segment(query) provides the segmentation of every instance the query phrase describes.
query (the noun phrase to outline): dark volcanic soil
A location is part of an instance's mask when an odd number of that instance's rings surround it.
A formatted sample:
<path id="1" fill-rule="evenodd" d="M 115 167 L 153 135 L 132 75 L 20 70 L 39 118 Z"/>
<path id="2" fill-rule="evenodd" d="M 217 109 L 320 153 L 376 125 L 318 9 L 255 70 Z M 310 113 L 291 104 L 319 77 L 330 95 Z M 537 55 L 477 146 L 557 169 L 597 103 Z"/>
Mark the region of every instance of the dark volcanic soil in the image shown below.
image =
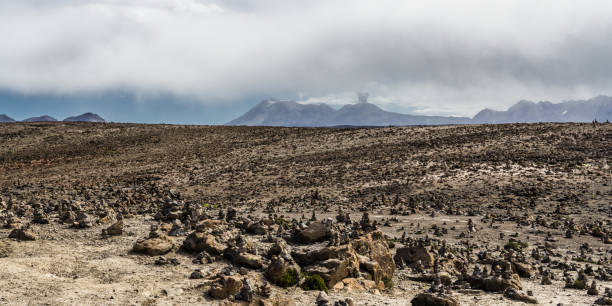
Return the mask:
<path id="1" fill-rule="evenodd" d="M 612 124 L 525 124 L 354 129 L 242 127 L 69 123 L 0 124 L 0 289 L 0 304 L 208 304 L 238 302 L 241 294 L 218 300 L 211 298 L 210 287 L 225 277 L 249 278 L 253 283 L 253 301 L 265 303 L 312 305 L 320 292 L 301 290 L 300 285 L 283 288 L 264 272 L 279 258 L 267 252 L 280 239 L 292 249 L 284 259 L 305 272 L 300 278 L 320 272 L 329 287 L 329 304 L 351 297 L 356 305 L 405 305 L 420 293 L 450 297 L 462 305 L 520 303 L 506 290 L 492 290 L 481 283 L 489 277 L 504 280 L 521 277 L 515 291 L 545 304 L 589 304 L 606 299 L 605 287 L 612 288 L 612 244 L 608 244 L 612 225 Z M 357 271 L 321 271 L 330 262 L 300 263 L 300 252 L 346 246 L 355 247 Z M 177 258 L 178 264 L 154 264 L 159 257 L 132 252 L 133 244 L 153 232 L 165 238 L 173 224 L 184 231 L 169 237 L 173 247 L 162 254 L 166 260 Z M 435 259 L 435 267 L 420 268 L 380 259 L 394 257 L 398 249 L 424 247 Z M 205 233 L 219 242 L 222 252 L 186 250 L 183 242 L 193 232 Z M 320 223 L 326 236 L 314 242 L 303 241 L 303 230 Z M 359 254 L 356 240 L 362 238 L 386 255 Z M 100 233 L 118 220 L 124 220 L 123 234 L 109 237 Z M 435 287 L 423 276 L 448 273 L 450 282 Z M 36 236 L 34 241 L 7 236 L 19 227 Z M 567 282 L 584 281 L 586 289 L 564 288 Z M 368 262 L 374 262 L 393 276 L 372 271 Z M 256 257 L 247 264 L 236 259 L 237 253 Z M 544 273 L 552 276 L 552 285 L 541 285 Z M 348 223 L 336 218 L 340 210 L 350 216 Z M 189 279 L 194 270 L 200 268 L 203 278 Z M 259 289 L 270 281 L 270 298 Z M 586 294 L 593 281 L 598 294 Z M 366 211 L 371 222 L 359 222 Z M 344 277 L 329 280 L 327 272 Z M 348 288 L 353 278 L 362 285 Z M 383 240 L 376 242 L 377 233 L 384 234 Z M 309 221 L 314 211 L 317 222 Z M 235 218 L 226 216 L 236 209 Z M 368 279 L 377 285 L 368 288 Z"/>

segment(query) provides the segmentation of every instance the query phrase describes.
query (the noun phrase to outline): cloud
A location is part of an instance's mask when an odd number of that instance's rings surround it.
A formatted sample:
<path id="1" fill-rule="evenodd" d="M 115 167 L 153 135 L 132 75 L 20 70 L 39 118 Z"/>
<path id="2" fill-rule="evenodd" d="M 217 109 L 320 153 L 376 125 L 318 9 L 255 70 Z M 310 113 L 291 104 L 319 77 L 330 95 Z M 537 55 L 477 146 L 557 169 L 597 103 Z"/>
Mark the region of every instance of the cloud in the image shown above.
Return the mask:
<path id="1" fill-rule="evenodd" d="M 124 89 L 147 93 L 162 92 L 196 97 L 204 103 L 223 101 L 229 103 L 257 96 L 298 99 L 313 102 L 353 102 L 357 91 L 369 91 L 373 102 L 389 108 L 415 108 L 419 113 L 471 115 L 483 107 L 503 108 L 520 99 L 559 100 L 610 94 L 609 82 L 612 78 L 612 21 L 607 15 L 612 6 L 609 1 L 451 1 L 355 1 L 231 0 L 224 1 L 174 0 L 47 0 L 0 1 L 0 36 L 3 40 L 0 56 L 0 88 L 34 93 L 47 92 L 64 93 Z"/>

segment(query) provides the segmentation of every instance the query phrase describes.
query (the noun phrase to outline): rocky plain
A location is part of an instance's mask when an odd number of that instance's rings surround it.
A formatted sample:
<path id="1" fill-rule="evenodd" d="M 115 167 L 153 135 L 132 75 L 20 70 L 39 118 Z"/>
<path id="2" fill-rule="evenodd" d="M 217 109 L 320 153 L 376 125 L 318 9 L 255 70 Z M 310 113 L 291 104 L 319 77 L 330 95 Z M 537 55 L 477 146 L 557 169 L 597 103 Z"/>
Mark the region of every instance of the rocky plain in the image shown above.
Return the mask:
<path id="1" fill-rule="evenodd" d="M 612 305 L 612 168 L 612 123 L 560 123 L 370 128 L 296 128 L 195 126 L 49 122 L 0 124 L 0 304 L 13 305 L 423 305 Z"/>

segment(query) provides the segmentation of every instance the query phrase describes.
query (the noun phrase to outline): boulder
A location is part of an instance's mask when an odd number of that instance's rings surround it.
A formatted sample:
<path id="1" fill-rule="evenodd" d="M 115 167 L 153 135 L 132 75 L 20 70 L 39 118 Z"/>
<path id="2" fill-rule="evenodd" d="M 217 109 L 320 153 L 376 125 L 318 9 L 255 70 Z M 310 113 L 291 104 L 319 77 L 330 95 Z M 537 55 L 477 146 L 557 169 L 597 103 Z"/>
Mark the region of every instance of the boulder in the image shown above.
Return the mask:
<path id="1" fill-rule="evenodd" d="M 420 259 L 423 267 L 428 268 L 433 267 L 434 261 L 434 257 L 432 253 L 425 247 L 419 246 L 414 247 L 406 247 L 398 248 L 394 257 L 395 262 L 399 264 L 401 262 L 408 266 L 415 267 Z"/>
<path id="2" fill-rule="evenodd" d="M 286 273 L 288 269 L 288 265 L 283 258 L 279 257 L 275 257 L 270 264 L 266 269 L 265 273 L 265 277 L 271 282 L 278 285 L 282 277 Z"/>
<path id="3" fill-rule="evenodd" d="M 377 281 L 369 280 L 362 280 L 361 282 L 364 288 L 369 290 L 376 289 L 380 291 L 384 290 L 385 286 L 383 282 L 381 281 L 375 282 Z"/>
<path id="4" fill-rule="evenodd" d="M 258 235 L 264 235 L 268 233 L 266 225 L 262 222 L 254 222 L 252 221 L 247 224 L 246 229 L 247 233 Z"/>
<path id="5" fill-rule="evenodd" d="M 105 225 L 103 224 L 108 224 L 112 222 L 116 219 L 116 215 L 114 211 L 109 209 L 109 210 L 106 211 L 103 216 L 101 216 L 98 220 L 98 224 Z"/>
<path id="6" fill-rule="evenodd" d="M 106 229 L 106 233 L 111 236 L 118 236 L 122 235 L 123 231 L 123 228 L 124 224 L 123 220 L 119 220 L 121 221 L 116 222 Z"/>
<path id="7" fill-rule="evenodd" d="M 24 228 L 17 228 L 12 230 L 8 237 L 11 238 L 16 239 L 20 241 L 34 241 L 38 239 L 38 238 L 30 229 Z"/>
<path id="8" fill-rule="evenodd" d="M 366 258 L 369 260 L 360 260 L 360 267 L 370 273 L 373 281 L 378 282 L 385 278 L 391 279 L 393 276 L 395 268 L 395 262 L 390 253 L 387 241 L 382 232 L 377 230 L 366 235 L 351 243 L 357 254 L 362 255 L 359 259 Z"/>
<path id="9" fill-rule="evenodd" d="M 223 224 L 223 221 L 221 220 L 206 219 L 196 224 L 195 229 L 199 232 L 203 232 L 208 229 L 212 229 L 217 228 Z"/>
<path id="10" fill-rule="evenodd" d="M 285 240 L 277 238 L 275 242 L 272 247 L 271 247 L 267 253 L 267 257 L 270 258 L 277 256 L 283 257 L 285 259 L 291 259 L 291 247 L 287 244 Z"/>
<path id="11" fill-rule="evenodd" d="M 174 248 L 174 244 L 171 238 L 165 235 L 161 235 L 158 237 L 146 239 L 141 239 L 136 242 L 133 247 L 133 252 L 150 255 L 161 255 L 165 254 L 169 252 Z"/>
<path id="12" fill-rule="evenodd" d="M 415 276 L 410 276 L 408 277 L 410 280 L 422 282 L 430 283 L 437 279 L 439 279 L 442 284 L 447 286 L 451 285 L 453 281 L 451 276 L 449 273 L 445 272 L 438 272 L 440 273 L 424 274 L 423 274 Z"/>
<path id="13" fill-rule="evenodd" d="M 223 275 L 215 281 L 211 286 L 209 293 L 210 297 L 214 299 L 225 299 L 230 296 L 234 296 L 241 291 L 243 284 L 242 279 L 238 276 L 227 276 Z"/>
<path id="14" fill-rule="evenodd" d="M 367 273 L 365 278 L 371 280 L 379 281 L 382 280 L 383 276 L 383 271 L 379 263 L 378 262 L 369 260 L 369 258 L 363 256 L 359 256 L 359 265 L 361 270 L 365 270 Z"/>
<path id="15" fill-rule="evenodd" d="M 339 246 L 331 246 L 305 252 L 295 251 L 291 253 L 296 262 L 307 272 L 313 274 L 319 274 L 325 281 L 328 288 L 331 288 L 339 281 L 350 276 L 355 277 L 359 275 L 359 260 L 351 244 Z"/>
<path id="16" fill-rule="evenodd" d="M 295 270 L 298 275 L 300 271 L 300 267 L 287 261 L 281 257 L 274 257 L 271 262 L 266 269 L 264 276 L 271 282 L 280 286 L 285 286 L 288 284 L 282 284 L 281 281 L 283 276 L 287 274 L 290 268 L 291 269 Z"/>
<path id="17" fill-rule="evenodd" d="M 506 289 L 511 287 L 517 290 L 521 289 L 520 277 L 516 274 L 512 274 L 511 278 L 504 278 L 497 276 L 492 276 L 485 278 L 476 278 L 472 277 L 467 279 L 473 289 L 480 289 L 489 292 L 504 292 Z"/>
<path id="18" fill-rule="evenodd" d="M 262 268 L 263 264 L 263 259 L 261 256 L 249 253 L 244 252 L 240 252 L 232 255 L 232 260 L 234 264 L 241 267 L 245 267 L 253 269 L 258 269 Z"/>
<path id="19" fill-rule="evenodd" d="M 93 226 L 93 223 L 89 215 L 83 212 L 78 212 L 76 218 L 76 222 L 73 223 L 73 227 L 78 228 L 84 229 L 85 228 L 89 228 Z"/>
<path id="20" fill-rule="evenodd" d="M 260 304 L 258 305 L 265 306 L 296 306 L 295 300 L 294 298 L 278 295 L 277 295 L 273 297 L 272 298 L 260 300 Z"/>
<path id="21" fill-rule="evenodd" d="M 612 305 L 612 299 L 611 297 L 607 297 L 603 296 L 605 297 L 601 297 L 594 302 L 594 304 L 599 305 Z"/>
<path id="22" fill-rule="evenodd" d="M 182 247 L 185 251 L 192 252 L 200 252 L 205 251 L 213 255 L 222 255 L 226 247 L 224 244 L 220 243 L 216 240 L 215 236 L 201 232 L 196 231 L 188 235 L 183 243 Z"/>
<path id="23" fill-rule="evenodd" d="M 459 304 L 458 299 L 450 295 L 438 293 L 439 294 L 425 292 L 417 295 L 412 299 L 411 304 L 414 306 L 458 306 Z"/>
<path id="24" fill-rule="evenodd" d="M 514 266 L 514 271 L 516 271 L 520 277 L 529 278 L 533 276 L 534 274 L 532 267 L 529 264 L 520 262 L 512 262 L 513 268 Z"/>
<path id="25" fill-rule="evenodd" d="M 177 237 L 186 235 L 185 234 L 185 230 L 178 220 L 174 220 L 175 222 L 169 231 L 168 234 L 170 236 Z"/>
<path id="26" fill-rule="evenodd" d="M 343 289 L 349 292 L 355 292 L 362 291 L 365 289 L 364 288 L 359 280 L 355 278 L 346 278 L 339 282 L 333 287 L 336 290 Z"/>
<path id="27" fill-rule="evenodd" d="M 243 278 L 245 279 L 242 279 L 243 284 L 241 289 L 240 292 L 234 297 L 238 300 L 244 301 L 249 303 L 252 302 L 255 294 L 254 286 L 248 278 Z"/>
<path id="28" fill-rule="evenodd" d="M 305 243 L 307 244 L 325 240 L 330 237 L 331 233 L 331 229 L 329 225 L 321 221 L 316 221 L 311 223 L 308 227 L 298 232 L 297 237 L 296 236 L 298 242 Z"/>
<path id="29" fill-rule="evenodd" d="M 324 306 L 328 305 L 329 301 L 329 297 L 327 295 L 324 291 L 320 291 L 315 301 L 316 305 L 320 306 Z"/>

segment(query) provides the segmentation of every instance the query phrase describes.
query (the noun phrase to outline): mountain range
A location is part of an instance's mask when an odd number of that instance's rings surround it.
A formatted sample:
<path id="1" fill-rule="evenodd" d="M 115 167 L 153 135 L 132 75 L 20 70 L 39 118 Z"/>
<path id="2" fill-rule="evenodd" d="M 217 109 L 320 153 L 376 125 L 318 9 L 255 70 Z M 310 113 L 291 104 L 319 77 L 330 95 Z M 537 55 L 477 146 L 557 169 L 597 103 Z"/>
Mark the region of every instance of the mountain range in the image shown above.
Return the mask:
<path id="1" fill-rule="evenodd" d="M 337 110 L 324 103 L 314 104 L 303 104 L 292 101 L 264 100 L 241 116 L 227 123 L 227 125 L 270 126 L 353 126 L 428 125 L 467 124 L 500 123 L 564 122 L 584 122 L 612 120 L 612 97 L 604 96 L 599 96 L 588 100 L 576 100 L 559 103 L 543 102 L 520 101 L 505 111 L 497 111 L 489 109 L 485 109 L 476 114 L 473 118 L 463 117 L 426 116 L 402 114 L 386 111 L 375 105 L 366 101 L 361 101 L 356 104 L 347 104 Z"/>
<path id="2" fill-rule="evenodd" d="M 379 107 L 362 99 L 357 104 L 348 104 L 336 109 L 324 103 L 312 104 L 304 104 L 293 101 L 265 100 L 256 105 L 241 116 L 225 124 L 228 125 L 269 126 L 302 126 L 306 127 L 325 126 L 380 126 L 474 124 L 553 122 L 590 122 L 594 120 L 602 122 L 612 120 L 612 97 L 604 96 L 599 96 L 588 100 L 573 100 L 560 103 L 553 103 L 545 101 L 536 103 L 524 100 L 520 101 L 504 111 L 484 109 L 476 114 L 473 118 L 463 117 L 430 116 L 402 114 L 383 110 Z M 81 115 L 65 118 L 63 122 L 106 122 L 103 118 L 93 113 L 89 112 Z M 25 119 L 21 122 L 52 122 L 57 120 L 50 116 L 45 115 Z M 16 120 L 4 114 L 0 114 L 0 123 L 16 122 Z"/>
<path id="3" fill-rule="evenodd" d="M 583 100 L 569 101 L 561 103 L 542 102 L 536 103 L 524 100 L 520 101 L 505 111 L 496 111 L 489 109 L 485 109 L 476 114 L 472 120 L 476 123 L 512 123 L 517 122 L 521 123 L 538 122 L 589 122 L 594 120 L 601 121 L 612 120 L 612 97 L 604 96 L 599 96 L 588 100 Z"/>
<path id="4" fill-rule="evenodd" d="M 107 122 L 103 118 L 96 114 L 88 112 L 81 115 L 69 117 L 63 120 L 65 122 Z M 37 117 L 31 117 L 23 120 L 20 122 L 55 122 L 59 120 L 47 115 Z M 0 123 L 8 123 L 17 122 L 16 120 L 10 117 L 5 114 L 0 114 Z"/>

